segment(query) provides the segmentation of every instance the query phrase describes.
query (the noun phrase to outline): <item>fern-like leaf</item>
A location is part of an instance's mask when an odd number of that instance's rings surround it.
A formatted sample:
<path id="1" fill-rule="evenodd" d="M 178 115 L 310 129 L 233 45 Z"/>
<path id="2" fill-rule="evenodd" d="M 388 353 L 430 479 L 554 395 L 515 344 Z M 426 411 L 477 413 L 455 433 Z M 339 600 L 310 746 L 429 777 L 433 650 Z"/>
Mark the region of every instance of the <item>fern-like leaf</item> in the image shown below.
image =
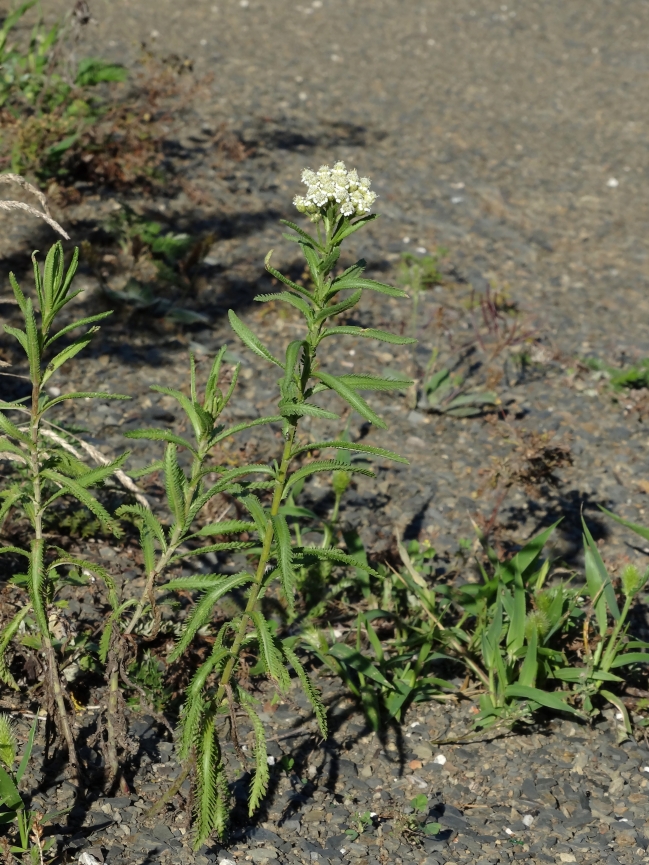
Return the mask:
<path id="1" fill-rule="evenodd" d="M 176 646 L 169 657 L 170 662 L 177 660 L 190 644 L 196 633 L 210 621 L 213 608 L 219 599 L 233 589 L 250 582 L 254 579 L 248 572 L 243 572 L 222 578 L 218 585 L 205 594 L 195 607 Z M 167 586 L 172 586 L 180 581 L 171 581 Z"/>
<path id="2" fill-rule="evenodd" d="M 265 733 L 263 725 L 254 708 L 251 697 L 241 689 L 237 689 L 241 704 L 251 721 L 255 739 L 254 753 L 255 759 L 255 771 L 249 795 L 249 816 L 252 817 L 267 791 L 269 780 L 269 772 Z"/>
<path id="3" fill-rule="evenodd" d="M 255 627 L 260 657 L 269 675 L 284 693 L 290 689 L 290 681 L 284 664 L 282 655 L 264 617 L 260 611 L 253 611 L 250 615 Z"/>
<path id="4" fill-rule="evenodd" d="M 314 711 L 322 737 L 326 739 L 328 734 L 328 727 L 326 714 L 326 710 L 321 700 L 320 691 L 314 686 L 300 661 L 294 651 L 284 642 L 282 645 L 282 650 L 285 657 L 295 671 L 301 683 L 305 693 Z"/>

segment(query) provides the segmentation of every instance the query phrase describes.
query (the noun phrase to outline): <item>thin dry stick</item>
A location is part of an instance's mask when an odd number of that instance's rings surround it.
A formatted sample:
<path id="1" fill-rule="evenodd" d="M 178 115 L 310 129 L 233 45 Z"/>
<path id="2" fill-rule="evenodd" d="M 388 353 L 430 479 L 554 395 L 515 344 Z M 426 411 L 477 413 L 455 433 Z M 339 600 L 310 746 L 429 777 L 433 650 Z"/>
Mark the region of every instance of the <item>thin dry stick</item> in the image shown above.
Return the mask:
<path id="1" fill-rule="evenodd" d="M 128 491 L 132 492 L 139 503 L 150 510 L 150 506 L 148 501 L 139 488 L 126 473 L 118 469 L 114 474 L 120 482 Z M 95 447 L 81 439 L 75 436 L 75 438 L 81 448 L 87 452 L 99 465 L 106 465 L 111 461 Z M 51 430 L 42 429 L 41 434 L 55 441 L 62 447 L 80 459 L 82 457 L 75 448 L 59 435 Z"/>

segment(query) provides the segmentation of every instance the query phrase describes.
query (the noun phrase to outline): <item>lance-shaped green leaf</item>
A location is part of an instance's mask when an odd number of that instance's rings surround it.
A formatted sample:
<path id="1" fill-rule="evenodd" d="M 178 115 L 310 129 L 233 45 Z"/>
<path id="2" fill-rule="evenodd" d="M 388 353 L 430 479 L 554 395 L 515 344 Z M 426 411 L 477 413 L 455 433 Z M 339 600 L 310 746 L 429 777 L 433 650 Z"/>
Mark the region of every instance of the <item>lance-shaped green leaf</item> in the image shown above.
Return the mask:
<path id="1" fill-rule="evenodd" d="M 254 521 L 261 539 L 264 537 L 268 524 L 268 517 L 261 503 L 257 497 L 253 495 L 242 496 L 239 500 L 244 507 L 248 510 Z"/>
<path id="2" fill-rule="evenodd" d="M 20 429 L 13 423 L 0 411 L 0 429 L 7 435 L 24 444 L 29 445 L 31 444 L 31 440 L 28 434 Z"/>
<path id="3" fill-rule="evenodd" d="M 76 328 L 97 322 L 106 318 L 114 313 L 111 311 L 106 311 L 73 322 L 67 325 L 55 334 L 45 341 L 45 348 L 49 347 L 53 342 Z"/>
<path id="4" fill-rule="evenodd" d="M 241 701 L 242 706 L 248 715 L 252 725 L 255 739 L 254 749 L 255 763 L 255 770 L 249 796 L 249 817 L 254 814 L 267 792 L 269 780 L 268 760 L 264 727 L 249 699 L 244 697 Z"/>
<path id="5" fill-rule="evenodd" d="M 70 392 L 72 393 L 63 394 L 46 402 L 43 407 L 43 412 L 49 410 L 55 405 L 66 400 L 73 399 L 103 399 L 128 400 L 132 398 L 126 395 L 103 392 Z"/>
<path id="6" fill-rule="evenodd" d="M 315 248 L 319 249 L 324 253 L 324 248 L 321 243 L 314 238 L 292 221 L 281 219 L 280 223 L 292 229 L 303 240 L 311 244 Z M 292 235 L 284 234 L 284 237 L 298 241 Z"/>
<path id="7" fill-rule="evenodd" d="M 11 508 L 23 497 L 23 490 L 20 484 L 16 484 L 4 491 L 3 490 L 2 496 L 4 500 L 0 506 L 0 528 Z"/>
<path id="8" fill-rule="evenodd" d="M 649 652 L 626 652 L 626 653 L 618 655 L 611 664 L 611 668 L 616 668 L 637 663 L 649 664 Z"/>
<path id="9" fill-rule="evenodd" d="M 141 439 L 153 441 L 164 441 L 168 443 L 172 443 L 187 449 L 195 456 L 197 455 L 194 445 L 182 437 L 175 434 L 171 431 L 159 428 L 145 428 L 125 432 L 124 436 L 131 439 Z"/>
<path id="10" fill-rule="evenodd" d="M 33 306 L 30 298 L 28 297 L 24 316 L 25 322 L 26 348 L 30 370 L 30 378 L 33 383 L 41 383 L 41 341 L 34 315 Z"/>
<path id="11" fill-rule="evenodd" d="M 13 336 L 20 344 L 24 351 L 27 356 L 28 354 L 28 349 L 27 336 L 25 332 L 19 329 L 12 327 L 5 323 L 3 325 L 5 332 Z"/>
<path id="12" fill-rule="evenodd" d="M 314 473 L 330 471 L 344 471 L 361 474 L 371 477 L 375 477 L 375 475 L 371 470 L 348 464 L 341 461 L 333 460 L 320 460 L 307 464 L 296 471 L 291 475 L 287 481 L 284 489 L 283 498 L 287 497 L 292 487 L 302 479 Z"/>
<path id="13" fill-rule="evenodd" d="M 408 460 L 393 452 L 382 448 L 366 445 L 360 443 L 334 440 L 335 441 L 327 441 L 315 442 L 295 448 L 290 456 L 292 458 L 302 453 L 330 448 L 363 453 L 381 457 L 405 464 L 408 464 Z"/>
<path id="14" fill-rule="evenodd" d="M 9 272 L 9 280 L 16 300 L 22 314 L 24 315 L 26 305 L 26 298 L 17 281 L 13 272 Z"/>
<path id="15" fill-rule="evenodd" d="M 531 632 L 526 651 L 523 663 L 520 670 L 518 682 L 521 685 L 531 687 L 535 686 L 538 673 L 538 633 L 536 628 L 534 627 Z"/>
<path id="16" fill-rule="evenodd" d="M 328 318 L 339 314 L 355 306 L 356 306 L 362 295 L 362 291 L 358 290 L 349 297 L 335 304 L 324 307 L 321 311 L 317 313 L 314 319 L 314 323 L 318 324 Z"/>
<path id="17" fill-rule="evenodd" d="M 183 653 L 189 645 L 197 632 L 203 627 L 210 622 L 213 608 L 219 599 L 234 589 L 252 582 L 253 578 L 248 572 L 242 572 L 226 577 L 222 577 L 217 585 L 209 590 L 199 601 L 192 612 L 180 638 L 176 646 L 168 658 L 169 662 L 177 660 Z M 169 588 L 170 584 L 174 584 L 178 581 L 170 581 L 164 588 Z"/>
<path id="18" fill-rule="evenodd" d="M 581 713 L 565 702 L 558 694 L 544 691 L 540 689 L 519 684 L 510 684 L 505 689 L 505 696 L 508 698 L 513 698 L 531 701 L 550 709 L 567 713 L 581 717 L 585 717 Z"/>
<path id="19" fill-rule="evenodd" d="M 325 329 L 320 335 L 319 342 L 329 336 L 350 335 L 373 339 L 387 343 L 400 345 L 413 344 L 418 341 L 413 338 L 400 336 L 393 333 L 372 328 L 366 328 L 344 325 Z"/>
<path id="20" fill-rule="evenodd" d="M 383 579 L 380 573 L 362 561 L 337 549 L 330 548 L 310 547 L 295 547 L 293 553 L 295 563 L 310 563 L 314 560 L 323 560 L 346 565 L 357 568 L 380 579 Z"/>
<path id="21" fill-rule="evenodd" d="M 627 736 L 632 739 L 633 731 L 627 708 L 623 701 L 619 696 L 612 693 L 607 690 L 603 689 L 599 693 L 617 709 L 618 714 L 621 716 Z"/>
<path id="22" fill-rule="evenodd" d="M 138 503 L 128 505 L 122 505 L 116 512 L 116 516 L 121 517 L 129 515 L 142 520 L 159 542 L 163 552 L 166 551 L 167 547 L 164 530 L 158 519 L 151 510 Z"/>
<path id="23" fill-rule="evenodd" d="M 107 464 L 88 471 L 81 476 L 77 478 L 77 482 L 83 487 L 88 488 L 93 485 L 100 483 L 108 477 L 115 473 L 120 468 L 130 455 L 130 451 L 126 451 L 114 460 Z"/>
<path id="24" fill-rule="evenodd" d="M 169 566 L 178 563 L 189 557 L 199 555 L 204 555 L 217 552 L 238 550 L 249 549 L 255 546 L 257 542 L 253 541 L 229 541 L 225 542 L 213 544 L 195 549 L 185 550 L 177 555 L 173 556 L 169 562 Z"/>
<path id="25" fill-rule="evenodd" d="M 19 785 L 21 781 L 29 763 L 34 745 L 35 738 L 38 726 L 39 716 L 35 717 L 29 733 L 21 761 L 15 775 L 16 784 Z"/>
<path id="26" fill-rule="evenodd" d="M 649 540 L 649 528 L 639 525 L 618 516 L 609 510 L 600 505 L 599 506 L 601 511 L 621 525 L 625 526 L 645 540 Z"/>
<path id="27" fill-rule="evenodd" d="M 289 613 L 293 616 L 295 609 L 294 601 L 296 582 L 296 577 L 293 567 L 292 557 L 291 535 L 285 518 L 282 514 L 270 515 L 274 529 L 275 551 L 279 568 L 281 582 Z"/>
<path id="28" fill-rule="evenodd" d="M 339 415 L 313 404 L 304 402 L 304 403 L 285 402 L 279 403 L 278 407 L 283 417 L 296 417 L 309 416 L 327 419 L 338 419 Z"/>
<path id="29" fill-rule="evenodd" d="M 414 382 L 408 379 L 383 378 L 370 375 L 361 375 L 345 374 L 337 377 L 351 388 L 363 390 L 383 391 L 394 390 L 404 390 L 410 387 Z"/>
<path id="30" fill-rule="evenodd" d="M 369 214 L 359 218 L 354 222 L 350 222 L 348 218 L 345 218 L 332 239 L 332 243 L 339 244 L 347 237 L 366 225 L 368 223 L 378 218 L 378 214 Z"/>
<path id="31" fill-rule="evenodd" d="M 344 643 L 336 643 L 329 648 L 328 654 L 370 679 L 385 687 L 392 688 L 389 682 L 375 666 L 370 659 L 366 657 L 356 650 Z"/>
<path id="32" fill-rule="evenodd" d="M 269 273 L 288 287 L 310 299 L 312 298 L 312 293 L 307 289 L 294 282 L 270 265 L 269 261 L 273 251 L 272 249 L 266 257 L 265 263 L 265 267 L 268 273 Z M 255 299 L 261 299 L 261 295 L 260 297 Z"/>
<path id="33" fill-rule="evenodd" d="M 381 283 L 373 280 L 361 278 L 346 278 L 343 285 L 339 283 L 333 283 L 338 291 L 342 288 L 368 290 L 370 290 L 390 296 L 399 298 L 408 297 L 407 293 L 401 289 L 396 288 L 387 284 Z"/>
<path id="34" fill-rule="evenodd" d="M 180 391 L 170 388 L 154 385 L 150 388 L 157 392 L 172 396 L 180 404 L 192 425 L 196 438 L 200 440 L 204 436 L 211 432 L 213 420 L 198 402 L 193 402 Z"/>
<path id="35" fill-rule="evenodd" d="M 74 480 L 60 473 L 50 469 L 44 469 L 41 473 L 43 477 L 59 485 L 62 489 L 51 497 L 46 504 L 51 504 L 54 500 L 67 493 L 73 496 L 93 513 L 104 527 L 116 537 L 120 537 L 122 533 L 118 525 L 102 505 L 82 486 Z"/>
<path id="36" fill-rule="evenodd" d="M 177 524 L 183 526 L 187 518 L 187 504 L 185 498 L 185 493 L 187 481 L 177 459 L 176 444 L 168 443 L 165 451 L 164 462 L 165 486 L 168 503 Z"/>
<path id="37" fill-rule="evenodd" d="M 133 479 L 138 479 L 154 472 L 160 471 L 164 469 L 164 464 L 163 460 L 157 460 L 152 463 L 140 469 L 131 470 L 126 474 Z"/>
<path id="38" fill-rule="evenodd" d="M 307 697 L 313 709 L 323 739 L 327 739 L 328 730 L 326 710 L 322 702 L 320 692 L 312 682 L 292 648 L 288 645 L 287 641 L 283 641 L 282 646 L 283 653 L 288 663 L 292 666 L 300 681 Z"/>
<path id="39" fill-rule="evenodd" d="M 340 378 L 323 372 L 318 372 L 317 376 L 323 384 L 335 391 L 338 395 L 363 417 L 374 424 L 379 428 L 386 429 L 387 425 L 370 407 L 365 400 Z"/>
<path id="40" fill-rule="evenodd" d="M 93 326 L 84 334 L 75 340 L 52 359 L 48 364 L 43 375 L 42 384 L 45 384 L 58 368 L 59 368 L 67 361 L 74 357 L 84 348 L 89 344 L 94 336 L 98 332 L 99 327 Z"/>
<path id="41" fill-rule="evenodd" d="M 606 633 L 606 625 L 607 609 L 616 621 L 621 617 L 615 594 L 610 578 L 595 543 L 582 516 L 582 524 L 584 532 L 584 547 L 586 580 L 588 589 L 594 604 L 601 636 Z"/>
<path id="42" fill-rule="evenodd" d="M 287 692 L 290 687 L 290 682 L 281 653 L 262 613 L 258 611 L 251 611 L 250 616 L 254 624 L 261 661 L 265 667 L 269 675 L 277 684 L 282 692 Z"/>
<path id="43" fill-rule="evenodd" d="M 320 258 L 311 243 L 304 242 L 300 241 L 299 244 L 307 261 L 308 266 L 313 280 L 316 286 L 319 286 L 321 281 L 320 272 Z"/>
<path id="44" fill-rule="evenodd" d="M 276 415 L 256 419 L 244 422 L 215 433 L 210 439 L 210 445 L 215 444 L 241 431 L 257 426 L 272 423 L 279 423 L 283 421 L 282 416 Z"/>
<path id="45" fill-rule="evenodd" d="M 198 531 L 186 537 L 185 541 L 198 537 L 225 535 L 229 534 L 254 531 L 256 528 L 256 523 L 239 520 L 231 520 L 212 523 L 204 526 Z"/>
<path id="46" fill-rule="evenodd" d="M 283 369 L 283 364 L 276 358 L 269 351 L 256 336 L 237 316 L 233 310 L 229 310 L 228 314 L 231 326 L 235 332 L 239 337 L 253 352 Z"/>
<path id="47" fill-rule="evenodd" d="M 302 312 L 305 317 L 310 318 L 312 313 L 311 308 L 307 302 L 301 298 L 289 292 L 283 292 L 272 294 L 264 294 L 255 296 L 254 300 L 258 302 L 268 302 L 274 300 L 287 303 Z"/>

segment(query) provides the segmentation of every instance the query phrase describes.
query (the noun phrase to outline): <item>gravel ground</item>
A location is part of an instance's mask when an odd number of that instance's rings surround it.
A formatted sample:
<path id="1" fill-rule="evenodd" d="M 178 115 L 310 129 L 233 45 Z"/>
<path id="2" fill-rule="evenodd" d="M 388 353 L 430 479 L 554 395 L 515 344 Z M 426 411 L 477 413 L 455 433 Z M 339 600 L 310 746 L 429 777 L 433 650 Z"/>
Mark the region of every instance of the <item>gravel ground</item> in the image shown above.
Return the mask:
<path id="1" fill-rule="evenodd" d="M 179 231 L 216 236 L 188 303 L 209 317 L 209 326 L 180 327 L 121 310 L 70 382 L 76 389 L 115 389 L 135 398 L 127 408 L 108 404 L 75 414 L 110 454 L 123 448 L 122 431 L 146 423 L 180 423 L 171 403 L 145 391 L 150 383 L 183 384 L 188 348 L 205 357 L 225 340 L 245 367 L 235 418 L 255 417 L 272 406 L 272 379 L 228 332 L 223 314 L 232 305 L 273 344 L 293 335 L 295 319 L 262 317 L 251 298 L 271 283 L 263 276 L 263 257 L 273 247 L 277 265 L 300 273 L 293 248 L 282 240 L 278 219 L 289 216 L 301 169 L 341 158 L 372 176 L 382 217 L 350 251 L 368 259 L 368 274 L 394 280 L 400 253 L 447 248 L 441 263 L 445 284 L 425 293 L 415 324 L 419 345 L 414 355 L 365 345 L 331 362 L 349 369 L 405 369 L 421 379 L 432 350 L 470 374 L 476 387 L 496 389 L 508 423 L 440 417 L 406 394 L 375 402 L 390 417 L 390 432 L 365 431 L 353 417 L 351 431 L 409 456 L 412 467 L 379 466 L 379 482 L 361 480 L 343 501 L 342 522 L 358 527 L 369 550 L 379 555 L 391 546 L 394 529 L 434 543 L 442 574 L 463 568 L 459 539 L 473 537 L 471 518 L 491 515 L 496 497 L 488 482 L 495 465 L 512 454 L 512 437 L 546 431 L 571 448 L 573 464 L 535 492 L 514 486 L 498 514 L 496 538 L 503 547 L 524 539 L 563 514 L 555 550 L 571 564 L 579 562 L 579 514 L 582 507 L 612 567 L 645 557 L 632 538 L 598 518 L 597 502 L 642 523 L 649 486 L 649 444 L 641 400 L 618 399 L 578 361 L 588 355 L 627 361 L 649 355 L 646 119 L 641 110 L 649 69 L 645 46 L 649 7 L 642 0 L 524 3 L 354 0 L 198 2 L 182 9 L 167 0 L 94 0 L 90 39 L 104 56 L 135 64 L 143 40 L 158 56 L 190 57 L 201 85 L 177 115 L 166 157 L 176 176 L 168 189 L 130 199 L 133 206 Z M 397 742 L 376 743 L 355 715 L 322 747 L 312 739 L 295 755 L 300 777 L 279 772 L 267 814 L 226 851 L 229 859 L 296 861 L 418 862 L 622 862 L 648 861 L 647 751 L 630 743 L 617 748 L 612 718 L 592 730 L 561 723 L 498 742 L 438 748 L 428 743 L 467 723 L 464 709 L 431 706 L 411 712 Z M 76 847 L 93 844 L 96 856 L 127 863 L 214 860 L 216 848 L 194 857 L 184 845 L 186 817 L 171 813 L 156 827 L 141 828 L 138 803 L 158 793 L 160 778 L 178 771 L 153 724 L 137 718 L 134 732 L 144 736 L 133 802 L 104 800 L 91 808 Z M 125 197 L 81 191 L 82 199 L 59 214 L 77 242 L 90 236 Z M 361 323 L 407 330 L 411 325 L 411 307 L 378 298 L 365 301 Z M 441 840 L 420 838 L 409 825 L 404 806 L 423 791 L 444 829 Z M 79 308 L 105 306 L 101 280 L 119 290 L 125 280 L 119 261 L 100 278 L 86 265 L 79 282 L 88 290 Z M 496 333 L 488 333 L 466 309 L 489 292 L 499 293 L 508 309 Z M 33 225 L 13 223 L 1 248 L 12 261 L 36 243 Z M 515 351 L 500 345 L 512 324 L 532 336 L 529 367 L 517 369 Z M 351 843 L 341 837 L 356 812 L 376 811 L 375 823 Z M 216 147 L 224 122 L 248 155 L 240 161 L 231 160 Z M 276 445 L 275 432 L 248 437 L 245 455 L 267 456 Z M 305 494 L 324 514 L 331 503 L 329 486 L 312 483 Z M 151 459 L 143 448 L 135 450 L 135 467 Z M 3 303 L 0 313 L 12 320 L 16 308 Z M 48 15 L 66 6 L 51 0 Z M 485 346 L 475 342 L 475 321 Z"/>

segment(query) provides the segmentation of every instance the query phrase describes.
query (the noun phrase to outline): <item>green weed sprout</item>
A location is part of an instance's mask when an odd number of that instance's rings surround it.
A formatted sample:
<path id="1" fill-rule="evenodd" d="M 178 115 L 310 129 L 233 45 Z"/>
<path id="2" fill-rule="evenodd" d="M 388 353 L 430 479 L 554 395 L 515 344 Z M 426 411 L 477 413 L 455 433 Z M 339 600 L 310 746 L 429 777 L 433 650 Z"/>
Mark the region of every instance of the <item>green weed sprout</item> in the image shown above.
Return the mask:
<path id="1" fill-rule="evenodd" d="M 32 535 L 28 550 L 14 546 L 1 547 L 0 552 L 16 555 L 25 560 L 28 572 L 14 578 L 14 582 L 27 590 L 28 600 L 0 635 L 0 679 L 14 690 L 18 688 L 5 660 L 6 650 L 23 622 L 36 632 L 31 638 L 33 646 L 42 652 L 46 672 L 42 683 L 44 706 L 55 706 L 55 719 L 68 751 L 73 773 L 78 776 L 79 766 L 59 666 L 59 645 L 50 632 L 49 608 L 60 588 L 70 582 L 78 583 L 77 570 L 93 572 L 107 584 L 112 604 L 116 603 L 114 586 L 103 568 L 78 559 L 64 551 L 48 544 L 44 527 L 47 512 L 54 509 L 63 497 L 74 498 L 97 518 L 105 530 L 120 536 L 120 526 L 90 491 L 120 469 L 128 453 L 111 462 L 93 469 L 81 460 L 69 434 L 49 419 L 53 409 L 65 400 L 90 398 L 123 399 L 129 398 L 116 394 L 87 392 L 48 396 L 48 386 L 56 372 L 89 344 L 98 329 L 97 323 L 111 313 L 105 312 L 70 322 L 57 331 L 54 324 L 61 311 L 80 292 L 71 290 L 77 265 L 78 249 L 66 271 L 62 244 L 58 242 L 50 249 L 42 271 L 34 255 L 35 300 L 24 294 L 12 273 L 10 279 L 16 301 L 24 320 L 24 330 L 4 324 L 5 331 L 16 339 L 27 357 L 32 397 L 11 402 L 0 401 L 0 449 L 4 458 L 15 462 L 19 467 L 18 479 L 0 493 L 0 526 L 12 508 L 20 509 L 29 519 Z M 80 327 L 89 327 L 81 335 L 69 341 L 69 335 Z"/>
<path id="2" fill-rule="evenodd" d="M 276 301 L 293 306 L 302 316 L 304 333 L 286 346 L 282 356 L 276 357 L 233 311 L 228 314 L 234 332 L 250 350 L 278 369 L 279 396 L 276 415 L 227 428 L 217 420 L 233 394 L 238 371 L 236 367 L 225 395 L 217 387 L 224 349 L 218 354 L 208 378 L 204 397 L 199 400 L 193 359 L 191 365 L 190 396 L 165 388 L 155 389 L 174 397 L 188 416 L 193 432 L 192 442 L 161 429 L 134 431 L 130 436 L 166 442 L 164 458 L 148 469 L 163 471 L 172 523 L 166 529 L 151 513 L 130 505 L 119 512 L 139 520 L 147 574 L 145 591 L 124 629 L 132 634 L 143 616 L 156 616 L 155 590 L 201 592 L 169 661 L 181 659 L 199 631 L 210 624 L 216 602 L 233 589 L 245 589 L 247 599 L 242 613 L 224 624 L 216 636 L 210 656 L 196 672 L 187 691 L 178 737 L 180 757 L 185 760 L 185 771 L 156 807 L 167 802 L 191 769 L 195 779 L 195 843 L 198 848 L 212 832 L 225 833 L 228 816 L 228 788 L 217 728 L 218 719 L 228 720 L 236 744 L 236 712 L 245 712 L 253 726 L 255 768 L 249 796 L 249 813 L 255 812 L 267 789 L 269 777 L 264 730 L 253 699 L 237 679 L 242 651 L 257 653 L 258 666 L 280 692 L 286 692 L 290 684 L 288 668 L 292 667 L 302 684 L 324 736 L 327 718 L 318 694 L 294 650 L 296 637 L 282 639 L 262 611 L 261 598 L 277 589 L 290 616 L 294 609 L 298 569 L 320 562 L 370 569 L 339 549 L 296 545 L 289 529 L 285 502 L 305 479 L 318 472 L 360 473 L 373 476 L 370 470 L 338 458 L 308 460 L 312 451 L 357 452 L 406 463 L 402 457 L 382 448 L 338 439 L 299 444 L 295 435 L 303 416 L 338 420 L 338 414 L 314 400 L 319 393 L 331 392 L 377 428 L 387 426 L 359 392 L 365 390 L 402 390 L 412 383 L 406 380 L 382 378 L 372 374 L 334 375 L 325 362 L 335 354 L 337 338 L 350 336 L 402 345 L 414 340 L 380 330 L 335 324 L 336 318 L 358 305 L 364 291 L 376 291 L 392 297 L 407 297 L 404 291 L 364 277 L 365 261 L 359 261 L 336 274 L 343 241 L 377 217 L 368 213 L 375 198 L 368 180 L 340 164 L 302 173 L 308 194 L 294 199 L 298 211 L 307 215 L 316 226 L 315 237 L 293 222 L 281 221 L 292 231 L 284 236 L 297 244 L 305 257 L 312 284 L 300 286 L 271 266 L 269 252 L 265 270 L 285 286 L 282 292 L 257 296 L 258 303 Z M 278 462 L 232 468 L 207 465 L 208 455 L 217 443 L 250 426 L 271 423 L 281 425 L 284 444 Z M 232 575 L 213 574 L 179 577 L 160 583 L 162 572 L 188 555 L 181 545 L 245 531 L 257 538 L 251 542 L 223 541 L 193 548 L 191 555 L 249 548 L 254 567 Z M 221 521 L 196 530 L 194 524 L 208 501 L 221 492 L 235 497 L 249 516 L 248 521 Z M 179 448 L 189 453 L 191 465 L 186 472 L 178 461 Z M 209 488 L 204 482 L 208 473 L 219 477 Z"/>

